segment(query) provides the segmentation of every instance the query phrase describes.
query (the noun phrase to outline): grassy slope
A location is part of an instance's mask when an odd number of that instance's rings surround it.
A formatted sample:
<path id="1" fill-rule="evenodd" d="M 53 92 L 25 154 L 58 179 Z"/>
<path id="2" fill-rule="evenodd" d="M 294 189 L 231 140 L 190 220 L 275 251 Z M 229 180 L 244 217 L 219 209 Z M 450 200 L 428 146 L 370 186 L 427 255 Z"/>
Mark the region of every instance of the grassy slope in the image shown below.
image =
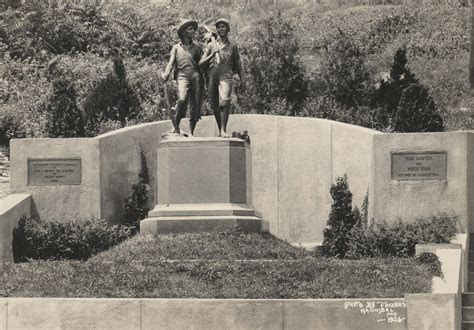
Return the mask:
<path id="1" fill-rule="evenodd" d="M 368 54 L 367 61 L 374 76 L 389 71 L 395 52 L 399 47 L 404 46 L 408 47 L 409 61 L 408 65 L 422 83 L 428 86 L 437 104 L 445 108 L 458 108 L 470 100 L 467 94 L 469 86 L 469 65 L 470 9 L 447 6 L 429 6 L 417 7 L 395 6 L 363 6 L 323 11 L 309 8 L 305 11 L 295 8 L 293 14 L 304 23 L 312 19 L 314 24 L 300 24 L 300 41 L 306 52 L 317 50 L 330 33 L 336 33 L 338 28 L 357 41 L 360 47 Z"/>
<path id="2" fill-rule="evenodd" d="M 0 288 L 5 296 L 80 297 L 131 297 L 194 298 L 321 298 L 374 297 L 403 297 L 404 293 L 415 292 L 430 292 L 431 276 L 425 267 L 418 264 L 412 259 L 373 259 L 356 261 L 329 259 L 312 256 L 307 252 L 291 246 L 268 235 L 247 235 L 229 232 L 225 234 L 218 234 L 161 236 L 157 239 L 136 237 L 85 262 L 35 262 L 20 264 L 3 263 L 0 267 Z M 181 259 L 173 261 L 163 260 L 168 258 Z M 229 260 L 234 258 L 251 260 Z M 200 258 L 194 261 L 184 259 Z M 272 261 L 261 259 L 278 259 Z"/>

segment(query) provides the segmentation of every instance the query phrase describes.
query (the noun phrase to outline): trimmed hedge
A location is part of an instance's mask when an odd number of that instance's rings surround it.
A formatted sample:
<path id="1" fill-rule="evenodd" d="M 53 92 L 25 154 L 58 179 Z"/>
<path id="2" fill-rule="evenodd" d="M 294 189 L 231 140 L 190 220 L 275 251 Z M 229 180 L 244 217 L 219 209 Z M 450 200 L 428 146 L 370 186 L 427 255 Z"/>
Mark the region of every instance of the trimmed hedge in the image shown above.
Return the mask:
<path id="1" fill-rule="evenodd" d="M 20 220 L 18 227 L 14 229 L 12 247 L 15 262 L 22 262 L 30 260 L 59 260 L 63 259 L 78 260 L 85 260 L 92 256 L 109 248 L 125 240 L 131 236 L 131 228 L 120 225 L 110 225 L 104 220 L 91 217 L 83 219 L 75 219 L 71 221 L 63 222 L 39 222 L 32 218 L 24 218 Z"/>

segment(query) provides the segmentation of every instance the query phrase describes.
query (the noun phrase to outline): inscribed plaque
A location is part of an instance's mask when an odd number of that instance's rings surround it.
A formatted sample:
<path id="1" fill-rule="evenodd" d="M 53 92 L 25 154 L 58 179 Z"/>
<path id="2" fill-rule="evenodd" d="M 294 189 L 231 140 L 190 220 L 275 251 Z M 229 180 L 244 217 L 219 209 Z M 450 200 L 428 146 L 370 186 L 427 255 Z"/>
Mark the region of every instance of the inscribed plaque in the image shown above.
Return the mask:
<path id="1" fill-rule="evenodd" d="M 447 180 L 447 152 L 424 152 L 422 153 L 393 153 L 391 156 L 392 171 L 391 176 L 392 180 Z"/>
<path id="2" fill-rule="evenodd" d="M 28 159 L 28 185 L 38 186 L 49 185 L 81 185 L 81 159 L 70 158 L 68 159 Z"/>

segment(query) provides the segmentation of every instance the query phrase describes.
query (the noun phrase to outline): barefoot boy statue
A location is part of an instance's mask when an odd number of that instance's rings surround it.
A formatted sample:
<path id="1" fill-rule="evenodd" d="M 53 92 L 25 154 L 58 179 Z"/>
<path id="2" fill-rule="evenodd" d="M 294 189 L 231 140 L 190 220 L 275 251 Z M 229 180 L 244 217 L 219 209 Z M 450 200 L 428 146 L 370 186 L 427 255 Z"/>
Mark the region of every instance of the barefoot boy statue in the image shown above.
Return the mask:
<path id="1" fill-rule="evenodd" d="M 180 134 L 180 130 L 179 126 L 182 118 L 185 117 L 188 103 L 188 100 L 191 106 L 190 131 L 190 135 L 192 136 L 197 123 L 201 118 L 200 114 L 201 102 L 203 91 L 203 77 L 198 64 L 200 62 L 203 52 L 201 47 L 194 43 L 193 39 L 199 24 L 193 20 L 185 20 L 179 25 L 177 33 L 181 42 L 173 46 L 170 55 L 170 60 L 162 76 L 164 83 L 168 80 L 171 70 L 174 69 L 174 77 L 177 81 L 177 102 L 172 120 L 174 127 L 174 133 Z"/>
<path id="2" fill-rule="evenodd" d="M 209 101 L 215 117 L 219 131 L 218 136 L 230 137 L 226 130 L 229 116 L 233 78 L 234 74 L 238 74 L 240 78 L 240 88 L 243 92 L 245 88 L 245 83 L 242 71 L 238 47 L 227 38 L 230 30 L 230 24 L 228 20 L 224 19 L 220 19 L 215 22 L 218 38 L 215 42 L 210 43 L 205 47 L 204 54 L 199 63 L 201 66 L 208 65 L 208 87 Z"/>

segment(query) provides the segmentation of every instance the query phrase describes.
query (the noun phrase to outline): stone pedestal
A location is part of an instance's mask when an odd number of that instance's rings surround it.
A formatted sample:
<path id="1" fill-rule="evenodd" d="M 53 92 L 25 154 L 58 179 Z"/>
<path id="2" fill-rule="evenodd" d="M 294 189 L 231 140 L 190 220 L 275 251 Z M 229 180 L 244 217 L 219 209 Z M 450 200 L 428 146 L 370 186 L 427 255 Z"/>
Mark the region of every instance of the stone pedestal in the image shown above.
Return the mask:
<path id="1" fill-rule="evenodd" d="M 145 220 L 140 222 L 140 230 L 141 234 L 211 231 L 219 231 L 238 224 L 245 232 L 257 232 L 262 230 L 262 221 L 253 208 L 252 204 L 251 171 L 251 154 L 249 144 L 240 139 L 206 138 L 176 138 L 162 141 L 158 146 L 157 155 L 157 181 L 158 203 Z"/>

